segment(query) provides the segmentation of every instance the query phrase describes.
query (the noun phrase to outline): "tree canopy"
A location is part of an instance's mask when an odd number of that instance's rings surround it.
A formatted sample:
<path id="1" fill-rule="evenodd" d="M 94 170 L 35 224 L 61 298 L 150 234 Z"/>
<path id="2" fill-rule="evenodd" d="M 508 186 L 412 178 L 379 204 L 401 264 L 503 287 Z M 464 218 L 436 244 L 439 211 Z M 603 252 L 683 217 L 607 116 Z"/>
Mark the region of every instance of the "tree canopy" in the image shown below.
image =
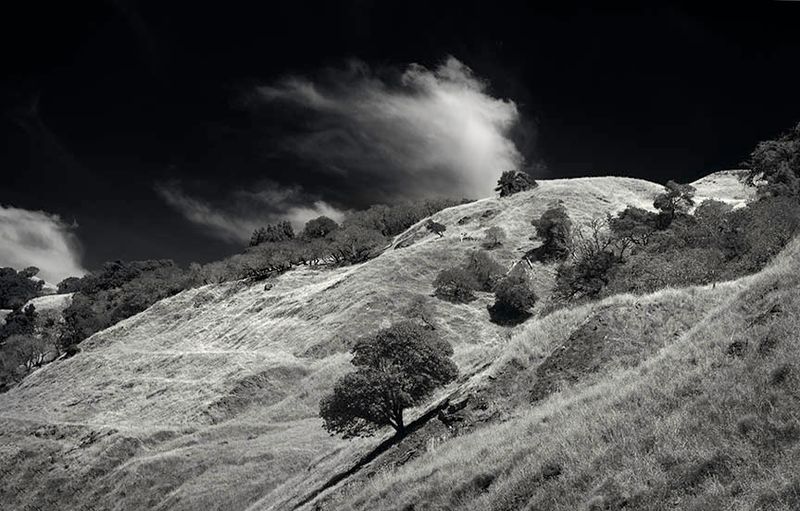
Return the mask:
<path id="1" fill-rule="evenodd" d="M 324 426 L 331 434 L 340 434 L 345 438 L 371 435 L 381 427 L 390 426 L 399 434 L 404 434 L 406 426 L 403 415 L 405 409 L 420 404 L 438 387 L 453 381 L 458 375 L 457 366 L 451 361 L 452 347 L 436 335 L 434 330 L 410 321 L 405 321 L 379 331 L 376 335 L 357 342 L 352 349 L 353 357 L 351 362 L 356 370 L 341 377 L 335 384 L 332 392 L 320 401 L 320 415 L 324 421 Z"/>
<path id="2" fill-rule="evenodd" d="M 529 174 L 515 170 L 511 170 L 507 171 L 504 171 L 498 181 L 495 191 L 498 192 L 500 197 L 505 197 L 520 192 L 536 188 L 538 184 Z"/>
<path id="3" fill-rule="evenodd" d="M 23 306 L 27 301 L 40 295 L 44 282 L 40 280 L 31 279 L 40 271 L 34 267 L 27 268 L 18 272 L 14 268 L 4 267 L 0 269 L 0 309 L 16 309 Z"/>
<path id="4" fill-rule="evenodd" d="M 759 194 L 763 196 L 800 196 L 800 122 L 795 127 L 776 139 L 760 142 L 750 155 L 746 163 L 750 169 L 745 176 L 745 180 L 749 185 L 759 185 Z"/>
<path id="5" fill-rule="evenodd" d="M 572 222 L 565 207 L 561 204 L 546 209 L 539 219 L 534 219 L 532 222 L 536 229 L 537 237 L 543 240 L 543 244 L 537 252 L 537 258 L 544 261 L 563 260 L 568 256 L 571 239 Z"/>

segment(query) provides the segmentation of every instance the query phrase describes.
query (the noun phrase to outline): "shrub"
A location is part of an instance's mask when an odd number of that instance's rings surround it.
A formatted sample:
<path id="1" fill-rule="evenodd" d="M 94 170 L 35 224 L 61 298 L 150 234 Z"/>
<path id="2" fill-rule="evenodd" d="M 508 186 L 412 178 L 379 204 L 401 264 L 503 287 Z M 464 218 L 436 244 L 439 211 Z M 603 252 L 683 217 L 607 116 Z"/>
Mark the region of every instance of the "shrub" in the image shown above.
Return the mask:
<path id="1" fill-rule="evenodd" d="M 497 226 L 493 226 L 486 230 L 484 234 L 484 239 L 482 243 L 483 248 L 487 250 L 491 250 L 501 246 L 506 239 L 506 233 L 501 227 Z"/>
<path id="2" fill-rule="evenodd" d="M 439 237 L 443 237 L 443 234 L 446 230 L 446 226 L 440 223 L 436 222 L 430 219 L 426 222 L 425 226 L 428 231 L 433 233 L 439 236 Z"/>
<path id="3" fill-rule="evenodd" d="M 492 321 L 503 324 L 516 324 L 530 317 L 530 309 L 535 305 L 537 298 L 530 281 L 523 268 L 518 264 L 508 275 L 498 281 L 494 289 L 495 295 L 495 302 L 489 309 Z"/>
<path id="4" fill-rule="evenodd" d="M 526 173 L 515 170 L 510 170 L 502 173 L 502 174 L 498 181 L 495 191 L 498 192 L 500 197 L 505 197 L 520 192 L 535 188 L 539 185 L 531 176 Z"/>
<path id="5" fill-rule="evenodd" d="M 544 261 L 548 261 L 563 260 L 569 255 L 571 238 L 572 223 L 566 209 L 563 205 L 559 204 L 546 210 L 538 220 L 533 220 L 532 223 L 536 228 L 537 237 L 543 240 L 543 244 L 536 252 L 537 259 Z"/>
<path id="6" fill-rule="evenodd" d="M 305 225 L 303 233 L 304 237 L 309 239 L 324 238 L 339 228 L 339 225 L 332 219 L 326 216 L 321 216 L 308 221 Z"/>
<path id="7" fill-rule="evenodd" d="M 465 303 L 475 299 L 474 291 L 480 287 L 472 274 L 463 268 L 458 267 L 440 271 L 434 281 L 435 295 L 442 299 L 456 303 Z"/>
<path id="8" fill-rule="evenodd" d="M 419 404 L 431 394 L 435 388 L 451 382 L 457 377 L 458 369 L 451 359 L 453 352 L 449 343 L 437 337 L 433 330 L 411 322 L 403 322 L 380 331 L 373 337 L 358 341 L 352 349 L 353 357 L 351 362 L 357 370 L 342 377 L 336 382 L 332 393 L 320 401 L 320 415 L 323 419 L 325 429 L 333 434 L 340 434 L 345 438 L 361 436 L 371 436 L 380 427 L 391 426 L 399 434 L 404 434 L 406 426 L 403 415 L 405 409 Z"/>
<path id="9" fill-rule="evenodd" d="M 489 253 L 483 250 L 477 250 L 470 253 L 467 257 L 464 268 L 473 277 L 477 284 L 476 290 L 480 290 L 489 292 L 492 291 L 495 284 L 506 272 L 505 268 L 494 260 Z"/>

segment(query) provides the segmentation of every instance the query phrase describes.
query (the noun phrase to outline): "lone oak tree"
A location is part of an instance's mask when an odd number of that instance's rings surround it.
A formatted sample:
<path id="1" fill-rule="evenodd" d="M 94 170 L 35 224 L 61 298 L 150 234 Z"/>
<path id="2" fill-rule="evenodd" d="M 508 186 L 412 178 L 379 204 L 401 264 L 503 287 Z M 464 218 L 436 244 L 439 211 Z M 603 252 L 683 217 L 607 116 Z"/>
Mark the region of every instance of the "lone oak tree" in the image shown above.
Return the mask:
<path id="1" fill-rule="evenodd" d="M 453 381 L 457 377 L 458 369 L 450 358 L 453 352 L 451 345 L 438 337 L 433 330 L 409 321 L 405 321 L 379 331 L 375 336 L 360 341 L 352 348 L 353 358 L 351 362 L 357 369 L 341 378 L 336 382 L 332 393 L 320 401 L 320 415 L 323 419 L 325 429 L 333 434 L 340 434 L 345 438 L 371 435 L 381 427 L 390 426 L 399 434 L 406 432 L 403 413 L 406 408 L 417 405 L 429 396 L 435 388 Z"/>

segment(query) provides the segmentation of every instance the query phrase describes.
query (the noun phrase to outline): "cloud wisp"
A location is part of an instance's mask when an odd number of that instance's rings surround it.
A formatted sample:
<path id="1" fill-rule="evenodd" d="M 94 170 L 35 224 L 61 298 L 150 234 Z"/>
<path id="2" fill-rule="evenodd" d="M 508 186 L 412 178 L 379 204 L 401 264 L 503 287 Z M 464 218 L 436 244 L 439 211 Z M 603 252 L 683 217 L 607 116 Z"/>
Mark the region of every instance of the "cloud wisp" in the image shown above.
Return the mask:
<path id="1" fill-rule="evenodd" d="M 454 57 L 449 57 L 433 70 L 413 63 L 404 70 L 379 75 L 360 62 L 352 62 L 344 70 L 330 70 L 317 81 L 302 77 L 288 77 L 274 84 L 257 87 L 250 99 L 251 108 L 279 109 L 297 119 L 290 133 L 277 137 L 278 148 L 319 172 L 340 176 L 344 180 L 363 183 L 369 196 L 384 201 L 439 195 L 463 196 L 477 198 L 489 195 L 500 172 L 522 166 L 523 158 L 509 135 L 521 117 L 514 101 L 492 97 L 485 82 L 476 77 L 472 70 Z"/>
<path id="2" fill-rule="evenodd" d="M 81 263 L 81 247 L 73 231 L 74 227 L 63 222 L 59 216 L 41 211 L 32 211 L 13 207 L 0 205 L 0 266 L 10 266 L 18 270 L 30 266 L 37 266 L 40 270 L 39 276 L 50 283 L 57 283 L 69 276 L 80 276 L 86 273 Z"/>
<path id="3" fill-rule="evenodd" d="M 343 69 L 328 69 L 314 79 L 293 75 L 268 85 L 255 87 L 244 96 L 244 105 L 252 114 L 252 134 L 261 159 L 254 163 L 254 173 L 268 179 L 254 184 L 240 183 L 237 190 L 202 194 L 185 192 L 192 182 L 157 184 L 156 190 L 160 197 L 192 223 L 203 226 L 207 234 L 229 242 L 245 242 L 255 228 L 280 220 L 290 220 L 297 229 L 309 219 L 323 214 L 339 220 L 343 211 L 375 204 L 430 197 L 479 198 L 490 195 L 502 171 L 521 167 L 525 160 L 511 138 L 511 132 L 520 125 L 520 114 L 514 101 L 492 97 L 487 84 L 456 58 L 450 57 L 432 70 L 414 63 L 403 69 L 372 70 L 363 62 L 353 61 Z"/>
<path id="4" fill-rule="evenodd" d="M 309 220 L 324 215 L 338 221 L 342 221 L 343 213 L 325 202 L 310 197 L 297 187 L 280 187 L 272 183 L 263 183 L 256 187 L 257 191 L 237 190 L 228 194 L 222 202 L 216 203 L 187 194 L 178 182 L 157 184 L 155 189 L 165 202 L 178 211 L 189 221 L 204 228 L 209 235 L 230 243 L 246 243 L 254 230 L 267 224 L 283 220 L 289 220 L 297 231 Z"/>

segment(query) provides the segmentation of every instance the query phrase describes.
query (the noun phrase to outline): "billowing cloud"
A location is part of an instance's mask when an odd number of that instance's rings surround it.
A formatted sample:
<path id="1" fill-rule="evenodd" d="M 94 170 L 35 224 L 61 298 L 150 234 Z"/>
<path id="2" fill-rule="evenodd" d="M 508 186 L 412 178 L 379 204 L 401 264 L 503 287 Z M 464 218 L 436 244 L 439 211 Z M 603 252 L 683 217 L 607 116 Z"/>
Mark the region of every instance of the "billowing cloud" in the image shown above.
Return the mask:
<path id="1" fill-rule="evenodd" d="M 241 131 L 252 145 L 241 145 L 238 153 L 253 166 L 247 171 L 270 180 L 252 183 L 238 183 L 234 191 L 221 179 L 217 188 L 208 189 L 208 183 L 176 182 L 156 185 L 157 194 L 190 221 L 205 228 L 208 234 L 230 242 L 245 242 L 255 228 L 281 220 L 289 220 L 299 229 L 306 220 L 324 214 L 339 221 L 344 210 L 361 208 L 374 204 L 437 196 L 478 198 L 490 195 L 502 171 L 523 166 L 523 158 L 510 136 L 520 124 L 520 115 L 514 101 L 492 97 L 487 84 L 461 62 L 451 56 L 433 70 L 413 63 L 405 68 L 373 70 L 356 60 L 343 69 L 329 69 L 313 79 L 295 76 L 252 89 L 244 98 L 244 105 L 253 115 L 248 130 Z M 256 148 L 256 161 L 247 160 L 250 147 Z"/>
<path id="2" fill-rule="evenodd" d="M 187 194 L 177 182 L 157 184 L 156 191 L 167 203 L 178 211 L 188 220 L 204 228 L 208 234 L 226 241 L 240 243 L 247 242 L 255 229 L 281 220 L 289 220 L 297 231 L 309 220 L 324 215 L 338 221 L 342 221 L 343 213 L 325 202 L 309 196 L 298 187 L 283 188 L 271 183 L 261 183 L 252 190 L 237 190 L 226 195 L 222 201 L 214 202 Z"/>
<path id="3" fill-rule="evenodd" d="M 8 266 L 19 269 L 34 265 L 40 269 L 39 277 L 51 283 L 57 283 L 69 276 L 79 276 L 87 273 L 81 264 L 81 251 L 80 246 L 71 226 L 63 222 L 59 216 L 41 211 L 33 211 L 0 205 L 0 266 Z"/>
<path id="4" fill-rule="evenodd" d="M 304 163 L 324 184 L 336 203 L 346 201 L 354 194 L 381 202 L 440 195 L 478 198 L 490 195 L 501 171 L 521 167 L 524 159 L 509 136 L 521 118 L 514 101 L 492 97 L 488 85 L 456 58 L 450 56 L 434 70 L 413 63 L 401 71 L 375 73 L 361 62 L 353 62 L 344 70 L 330 70 L 317 80 L 294 76 L 270 85 L 257 87 L 248 100 L 255 113 L 263 112 L 265 122 L 285 121 L 284 129 L 273 127 L 270 132 L 270 150 Z M 305 177 L 304 186 L 312 179 Z"/>

